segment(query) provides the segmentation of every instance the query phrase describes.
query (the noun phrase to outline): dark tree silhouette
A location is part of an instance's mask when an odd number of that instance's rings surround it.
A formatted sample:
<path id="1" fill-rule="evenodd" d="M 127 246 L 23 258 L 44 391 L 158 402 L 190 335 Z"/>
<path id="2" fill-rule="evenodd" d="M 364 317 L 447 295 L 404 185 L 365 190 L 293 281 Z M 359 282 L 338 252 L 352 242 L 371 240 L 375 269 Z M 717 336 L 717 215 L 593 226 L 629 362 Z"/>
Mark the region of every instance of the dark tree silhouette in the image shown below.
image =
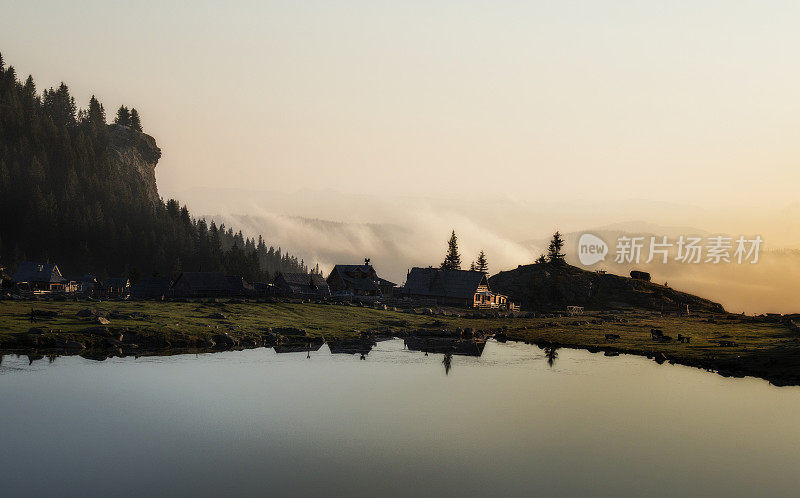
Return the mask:
<path id="1" fill-rule="evenodd" d="M 117 111 L 116 117 L 114 121 L 115 124 L 125 126 L 130 126 L 131 122 L 130 112 L 128 108 L 123 105 Z"/>
<path id="2" fill-rule="evenodd" d="M 563 263 L 565 255 L 560 251 L 563 249 L 564 243 L 563 239 L 559 231 L 556 231 L 553 236 L 549 245 L 547 258 L 548 262 L 558 264 Z"/>
<path id="3" fill-rule="evenodd" d="M 475 271 L 479 271 L 485 275 L 488 275 L 488 264 L 485 253 L 482 249 L 478 256 L 478 258 L 475 264 Z"/>
<path id="4" fill-rule="evenodd" d="M 130 111 L 130 125 L 131 129 L 142 132 L 142 128 L 140 118 L 138 111 L 134 107 Z"/>
<path id="5" fill-rule="evenodd" d="M 78 120 L 74 100 L 65 84 L 45 90 L 40 99 L 32 78 L 20 83 L 13 68 L 0 64 L 0 214 L 0 260 L 6 267 L 13 268 L 23 260 L 54 261 L 68 277 L 91 273 L 102 279 L 110 275 L 147 276 L 173 276 L 171 271 L 215 271 L 241 275 L 252 281 L 268 281 L 277 271 L 308 272 L 305 263 L 278 248 L 270 247 L 259 237 L 258 242 L 210 221 L 196 219 L 174 199 L 153 203 L 146 194 L 146 183 L 122 180 L 113 171 L 110 134 L 102 104 L 94 96 Z M 123 118 L 127 109 L 123 106 L 117 116 Z"/>
<path id="6" fill-rule="evenodd" d="M 445 259 L 441 265 L 441 269 L 454 270 L 460 270 L 461 266 L 461 260 L 457 244 L 457 236 L 453 230 L 451 236 L 448 242 L 448 250 Z"/>
<path id="7" fill-rule="evenodd" d="M 545 255 L 543 254 L 539 256 L 535 261 L 536 264 L 543 264 L 547 263 L 547 259 Z"/>

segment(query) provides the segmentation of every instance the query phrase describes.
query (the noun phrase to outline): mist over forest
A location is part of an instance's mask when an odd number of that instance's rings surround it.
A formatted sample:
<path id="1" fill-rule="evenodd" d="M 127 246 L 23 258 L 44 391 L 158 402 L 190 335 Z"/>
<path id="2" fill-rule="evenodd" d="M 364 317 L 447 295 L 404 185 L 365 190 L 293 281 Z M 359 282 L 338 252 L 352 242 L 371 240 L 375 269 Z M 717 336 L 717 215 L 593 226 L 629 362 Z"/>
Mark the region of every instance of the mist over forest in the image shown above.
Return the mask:
<path id="1" fill-rule="evenodd" d="M 557 229 L 565 234 L 567 261 L 578 266 L 576 246 L 579 235 L 588 232 L 599 236 L 611 246 L 611 253 L 606 260 L 588 268 L 626 275 L 634 268 L 651 272 L 655 281 L 721 302 L 729 311 L 753 313 L 788 312 L 797 308 L 797 297 L 800 293 L 800 252 L 795 231 L 768 220 L 770 212 L 762 210 L 764 221 L 739 216 L 737 225 L 720 216 L 720 211 L 702 210 L 696 206 L 639 200 L 542 203 L 505 199 L 476 199 L 401 197 L 342 193 L 329 190 L 280 191 L 268 192 L 215 189 L 194 189 L 179 194 L 193 209 L 220 223 L 240 227 L 246 235 L 253 237 L 262 234 L 279 246 L 289 248 L 301 258 L 327 271 L 336 263 L 357 263 L 367 256 L 385 277 L 400 284 L 404 282 L 407 270 L 414 266 L 438 266 L 443 258 L 450 229 L 457 231 L 463 264 L 467 267 L 482 249 L 486 252 L 492 274 L 530 263 L 544 251 L 550 234 Z M 705 237 L 722 233 L 734 236 L 760 234 L 765 241 L 757 264 L 684 264 L 670 260 L 667 264 L 641 262 L 637 265 L 614 263 L 613 245 L 619 236 L 664 236 L 697 235 Z M 778 211 L 789 212 L 798 207 L 789 203 Z M 764 231 L 743 231 L 761 226 Z"/>

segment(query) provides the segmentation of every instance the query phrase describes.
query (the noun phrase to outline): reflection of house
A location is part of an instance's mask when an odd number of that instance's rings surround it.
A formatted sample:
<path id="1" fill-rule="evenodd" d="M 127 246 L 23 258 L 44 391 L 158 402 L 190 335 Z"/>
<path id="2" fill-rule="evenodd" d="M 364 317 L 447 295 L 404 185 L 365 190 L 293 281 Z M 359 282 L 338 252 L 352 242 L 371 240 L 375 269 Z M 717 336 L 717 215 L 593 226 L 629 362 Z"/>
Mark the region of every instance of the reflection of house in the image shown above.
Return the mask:
<path id="1" fill-rule="evenodd" d="M 318 274 L 295 273 L 287 272 L 282 272 L 277 274 L 273 281 L 273 285 L 276 292 L 281 295 L 302 298 L 329 298 L 331 293 L 328 284 L 322 276 Z"/>
<path id="2" fill-rule="evenodd" d="M 125 277 L 107 277 L 104 287 L 106 298 L 124 298 L 128 296 L 130 288 L 130 281 Z"/>
<path id="3" fill-rule="evenodd" d="M 216 272 L 183 272 L 175 281 L 172 285 L 171 290 L 176 297 L 211 297 L 226 296 L 230 294 L 230 289 L 228 280 L 222 273 Z"/>
<path id="4" fill-rule="evenodd" d="M 445 270 L 431 267 L 427 268 L 414 267 L 409 273 L 402 293 L 410 298 L 429 299 L 435 300 L 436 304 L 483 308 L 508 308 L 512 306 L 506 296 L 491 292 L 486 275 L 481 272 L 461 270 Z"/>
<path id="5" fill-rule="evenodd" d="M 22 290 L 38 292 L 60 292 L 64 290 L 64 285 L 66 282 L 56 264 L 48 263 L 40 263 L 25 261 L 19 265 L 12 278 L 15 283 Z"/>
<path id="6" fill-rule="evenodd" d="M 149 299 L 162 300 L 169 294 L 171 281 L 168 277 L 142 277 L 130 287 L 130 294 L 133 299 Z"/>
<path id="7" fill-rule="evenodd" d="M 372 266 L 368 264 L 362 265 L 336 265 L 328 276 L 327 281 L 332 293 L 336 295 L 371 296 L 391 296 L 394 288 L 396 284 L 377 276 L 376 272 Z"/>

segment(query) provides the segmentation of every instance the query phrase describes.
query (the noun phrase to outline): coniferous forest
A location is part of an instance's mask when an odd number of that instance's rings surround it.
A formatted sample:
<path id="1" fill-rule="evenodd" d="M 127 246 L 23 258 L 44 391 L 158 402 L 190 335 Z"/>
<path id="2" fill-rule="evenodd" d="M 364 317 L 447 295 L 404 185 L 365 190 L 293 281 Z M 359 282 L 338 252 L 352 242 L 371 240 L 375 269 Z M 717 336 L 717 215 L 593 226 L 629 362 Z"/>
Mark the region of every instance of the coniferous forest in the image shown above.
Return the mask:
<path id="1" fill-rule="evenodd" d="M 134 281 L 141 276 L 175 276 L 182 271 L 218 271 L 233 275 L 241 275 L 251 281 L 267 281 L 278 271 L 307 272 L 305 263 L 279 249 L 268 247 L 261 237 L 256 241 L 226 227 L 193 218 L 187 208 L 174 199 L 153 201 L 148 198 L 146 185 L 131 181 L 123 182 L 113 173 L 111 149 L 112 127 L 124 126 L 125 133 L 141 134 L 142 124 L 138 111 L 123 106 L 117 111 L 114 125 L 108 125 L 104 106 L 93 95 L 86 109 L 79 109 L 66 84 L 44 90 L 40 95 L 31 76 L 21 82 L 12 66 L 6 67 L 0 54 L 0 214 L 0 264 L 12 269 L 23 260 L 56 262 L 67 277 L 91 272 L 101 278 L 126 275 Z"/>

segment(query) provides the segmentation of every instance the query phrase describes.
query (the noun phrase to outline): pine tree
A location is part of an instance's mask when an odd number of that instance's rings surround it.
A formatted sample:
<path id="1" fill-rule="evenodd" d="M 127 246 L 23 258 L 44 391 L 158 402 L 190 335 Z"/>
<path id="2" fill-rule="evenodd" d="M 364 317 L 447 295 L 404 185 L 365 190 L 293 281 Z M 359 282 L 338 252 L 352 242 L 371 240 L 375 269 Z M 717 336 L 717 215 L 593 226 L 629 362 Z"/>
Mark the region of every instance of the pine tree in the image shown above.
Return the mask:
<path id="1" fill-rule="evenodd" d="M 130 111 L 130 125 L 131 129 L 142 132 L 142 128 L 140 118 L 138 111 L 134 107 Z"/>
<path id="2" fill-rule="evenodd" d="M 564 263 L 564 259 L 565 255 L 561 251 L 564 245 L 564 241 L 559 231 L 556 231 L 553 236 L 548 248 L 548 252 L 547 259 L 549 263 L 553 263 L 557 264 Z"/>
<path id="3" fill-rule="evenodd" d="M 535 261 L 536 264 L 543 264 L 547 263 L 547 259 L 544 254 L 543 254 L 539 256 Z"/>
<path id="4" fill-rule="evenodd" d="M 93 94 L 90 99 L 87 117 L 88 122 L 98 127 L 105 126 L 106 124 L 106 116 L 104 108 L 102 104 L 98 101 Z"/>
<path id="5" fill-rule="evenodd" d="M 470 268 L 469 271 L 476 271 L 476 265 L 474 261 L 473 260 L 470 264 Z"/>
<path id="6" fill-rule="evenodd" d="M 118 109 L 116 117 L 114 121 L 115 124 L 125 126 L 130 126 L 130 112 L 127 107 L 123 105 Z"/>
<path id="7" fill-rule="evenodd" d="M 482 249 L 479 254 L 478 258 L 475 264 L 475 271 L 479 271 L 485 275 L 488 275 L 488 264 L 485 253 Z"/>
<path id="8" fill-rule="evenodd" d="M 457 245 L 457 236 L 453 230 L 451 236 L 448 242 L 448 250 L 445 259 L 441 265 L 441 269 L 452 270 L 461 270 L 461 260 Z"/>

